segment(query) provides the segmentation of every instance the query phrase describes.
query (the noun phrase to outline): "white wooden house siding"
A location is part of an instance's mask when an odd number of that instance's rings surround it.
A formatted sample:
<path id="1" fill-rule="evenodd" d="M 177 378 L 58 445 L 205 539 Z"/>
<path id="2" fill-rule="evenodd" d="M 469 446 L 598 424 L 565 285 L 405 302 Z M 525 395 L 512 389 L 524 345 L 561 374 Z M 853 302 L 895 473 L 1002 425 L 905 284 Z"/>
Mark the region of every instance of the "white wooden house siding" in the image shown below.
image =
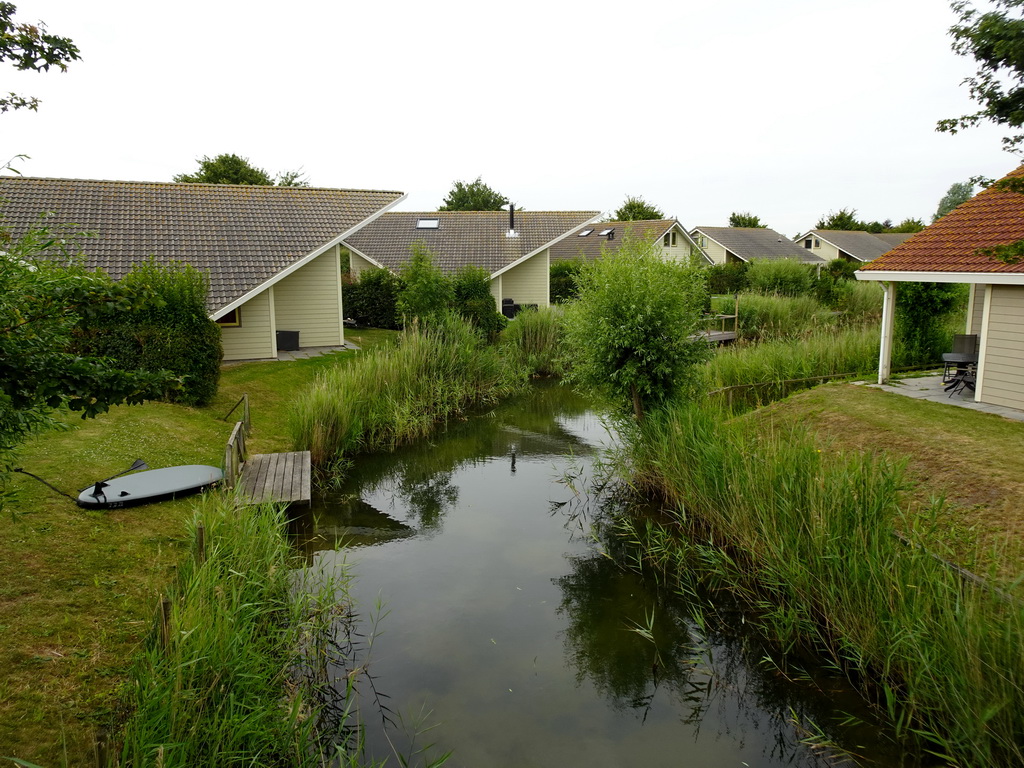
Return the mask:
<path id="1" fill-rule="evenodd" d="M 990 289 L 983 333 L 984 345 L 977 400 L 986 403 L 1024 409 L 1024 287 L 1009 285 L 992 285 Z"/>
<path id="2" fill-rule="evenodd" d="M 965 331 L 968 334 L 980 334 L 982 325 L 984 306 L 985 288 L 985 284 L 976 284 L 971 286 L 967 320 Z"/>
<path id="3" fill-rule="evenodd" d="M 370 262 L 359 254 L 350 251 L 350 265 L 349 270 L 352 277 L 357 278 L 363 271 L 376 268 L 375 265 Z"/>
<path id="4" fill-rule="evenodd" d="M 549 306 L 549 290 L 550 268 L 549 249 L 545 250 L 499 276 L 500 282 L 500 298 L 512 298 L 516 304 L 535 304 L 541 307 Z"/>
<path id="5" fill-rule="evenodd" d="M 276 356 L 275 329 L 273 318 L 273 286 L 257 295 L 239 308 L 240 325 L 222 327 L 222 342 L 225 360 L 265 359 Z"/>
<path id="6" fill-rule="evenodd" d="M 719 265 L 727 263 L 728 260 L 726 248 L 718 243 L 704 235 L 697 233 L 694 237 L 714 264 Z"/>
<path id="7" fill-rule="evenodd" d="M 336 346 L 344 343 L 341 298 L 340 269 L 338 246 L 337 245 L 274 285 L 274 299 L 277 330 L 298 331 L 300 347 L 323 346 Z"/>

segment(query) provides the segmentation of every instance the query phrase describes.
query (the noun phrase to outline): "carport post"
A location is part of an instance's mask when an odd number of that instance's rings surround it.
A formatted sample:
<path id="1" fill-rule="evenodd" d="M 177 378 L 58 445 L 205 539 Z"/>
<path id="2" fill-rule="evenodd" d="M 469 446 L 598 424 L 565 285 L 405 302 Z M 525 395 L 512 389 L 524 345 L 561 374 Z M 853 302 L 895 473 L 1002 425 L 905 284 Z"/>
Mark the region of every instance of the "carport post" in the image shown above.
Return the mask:
<path id="1" fill-rule="evenodd" d="M 881 325 L 881 337 L 878 380 L 879 385 L 885 383 L 890 376 L 891 368 L 896 291 L 896 284 L 894 280 L 884 283 L 884 295 Z"/>

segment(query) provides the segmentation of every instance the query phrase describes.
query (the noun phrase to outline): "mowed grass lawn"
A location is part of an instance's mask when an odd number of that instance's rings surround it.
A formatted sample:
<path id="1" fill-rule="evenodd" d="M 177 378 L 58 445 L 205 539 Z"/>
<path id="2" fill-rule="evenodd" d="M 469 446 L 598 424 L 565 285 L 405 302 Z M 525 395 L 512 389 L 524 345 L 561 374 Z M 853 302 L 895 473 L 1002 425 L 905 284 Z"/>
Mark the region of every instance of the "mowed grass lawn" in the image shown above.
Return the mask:
<path id="1" fill-rule="evenodd" d="M 915 518 L 923 531 L 930 530 L 933 552 L 986 576 L 993 567 L 1007 586 L 1024 574 L 1024 423 L 944 404 L 923 401 L 861 385 L 831 384 L 801 392 L 756 413 L 755 418 L 788 421 L 808 426 L 816 433 L 823 450 L 870 451 L 906 462 L 907 487 L 904 496 L 906 505 L 920 512 Z M 927 512 L 936 498 L 945 501 L 937 513 Z"/>
<path id="2" fill-rule="evenodd" d="M 153 625 L 157 601 L 183 554 L 185 522 L 192 514 L 193 499 L 108 511 L 86 511 L 27 476 L 14 475 L 19 496 L 3 513 L 4 542 L 0 573 L 0 757 L 13 756 L 45 766 L 93 765 L 93 734 L 118 719 L 119 686 L 124 685 L 136 650 Z M 22 449 L 18 465 L 71 494 L 128 467 L 136 457 L 145 459 L 152 468 L 193 463 L 221 465 L 225 442 L 241 411 L 221 420 L 244 393 L 249 394 L 254 432 L 248 444 L 252 453 L 291 450 L 286 418 L 292 394 L 304 388 L 326 366 L 349 363 L 358 353 L 344 352 L 289 363 L 269 362 L 225 366 L 218 395 L 209 407 L 199 409 L 158 403 L 116 408 L 96 419 L 84 421 L 73 413 L 61 418 L 67 429 L 37 435 Z M 394 332 L 354 330 L 347 339 L 365 347 L 394 338 Z"/>

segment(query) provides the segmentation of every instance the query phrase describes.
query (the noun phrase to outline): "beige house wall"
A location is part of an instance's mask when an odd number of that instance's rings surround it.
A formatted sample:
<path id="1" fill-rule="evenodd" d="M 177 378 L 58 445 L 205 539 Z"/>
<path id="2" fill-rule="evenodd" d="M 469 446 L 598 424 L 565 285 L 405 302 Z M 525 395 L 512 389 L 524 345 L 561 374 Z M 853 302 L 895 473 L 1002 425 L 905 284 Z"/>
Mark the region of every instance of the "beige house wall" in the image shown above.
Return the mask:
<path id="1" fill-rule="evenodd" d="M 500 276 L 500 294 L 496 296 L 498 308 L 500 312 L 501 299 L 512 298 L 516 304 L 535 304 L 541 307 L 549 307 L 550 285 L 550 250 L 545 250 L 506 272 Z M 493 285 L 496 281 L 492 280 L 492 295 L 495 291 Z"/>
<path id="2" fill-rule="evenodd" d="M 721 245 L 704 235 L 698 232 L 693 235 L 697 243 L 705 252 L 715 265 L 724 264 L 728 262 L 727 250 Z"/>
<path id="3" fill-rule="evenodd" d="M 350 273 L 353 278 L 357 278 L 362 271 L 377 268 L 373 264 L 363 257 L 353 252 L 350 252 Z"/>
<path id="4" fill-rule="evenodd" d="M 984 306 L 985 284 L 974 284 L 971 288 L 965 333 L 970 334 L 980 334 L 982 325 Z"/>
<path id="5" fill-rule="evenodd" d="M 276 284 L 274 290 L 276 330 L 299 331 L 299 343 L 300 347 L 325 346 L 336 346 L 344 343 L 342 313 L 339 251 L 336 245 Z"/>
<path id="6" fill-rule="evenodd" d="M 982 367 L 976 399 L 981 402 L 1024 409 L 1024 286 L 994 285 L 990 287 L 989 301 L 983 331 Z"/>
<path id="7" fill-rule="evenodd" d="M 810 253 L 828 261 L 831 261 L 840 258 L 840 252 L 837 247 L 821 239 L 813 235 L 800 239 L 797 243 L 800 247 L 804 248 Z M 811 240 L 811 247 L 806 249 L 806 245 L 807 240 Z"/>
<path id="8" fill-rule="evenodd" d="M 273 288 L 269 288 L 240 307 L 238 316 L 241 323 L 237 326 L 221 326 L 221 334 L 225 360 L 262 359 L 276 357 L 275 330 L 273 319 Z"/>
<path id="9" fill-rule="evenodd" d="M 692 246 L 686 236 L 679 228 L 674 225 L 670 230 L 656 242 L 662 247 L 663 259 L 679 262 L 687 262 L 691 255 Z"/>

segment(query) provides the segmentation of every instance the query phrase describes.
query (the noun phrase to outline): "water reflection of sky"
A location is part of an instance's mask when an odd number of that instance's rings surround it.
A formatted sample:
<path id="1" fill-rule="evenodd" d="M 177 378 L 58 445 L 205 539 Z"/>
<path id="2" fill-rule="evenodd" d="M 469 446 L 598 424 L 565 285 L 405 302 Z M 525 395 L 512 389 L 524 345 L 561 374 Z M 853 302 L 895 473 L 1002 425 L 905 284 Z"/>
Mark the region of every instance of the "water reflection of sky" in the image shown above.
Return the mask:
<path id="1" fill-rule="evenodd" d="M 535 399 L 502 408 L 450 429 L 445 436 L 388 457 L 357 460 L 357 474 L 320 513 L 316 528 L 327 545 L 346 532 L 364 546 L 347 554 L 319 551 L 316 565 L 330 569 L 346 558 L 352 564 L 357 610 L 365 616 L 379 598 L 387 610 L 370 656 L 375 689 L 389 696 L 388 706 L 408 716 L 430 709 L 430 741 L 455 752 L 450 766 L 621 766 L 625 765 L 764 766 L 814 766 L 823 764 L 811 749 L 801 746 L 789 717 L 789 706 L 814 708 L 815 702 L 799 698 L 797 688 L 783 686 L 755 662 L 764 654 L 741 637 L 706 637 L 691 620 L 685 601 L 667 597 L 605 555 L 600 504 L 558 481 L 565 476 L 592 476 L 594 447 L 609 440 L 603 424 L 579 398 L 545 388 Z M 365 716 L 369 754 L 380 760 L 391 752 L 377 717 Z M 652 627 L 652 640 L 630 629 Z M 390 739 L 400 745 L 404 737 L 392 731 Z M 588 508 L 586 521 L 571 518 Z"/>

